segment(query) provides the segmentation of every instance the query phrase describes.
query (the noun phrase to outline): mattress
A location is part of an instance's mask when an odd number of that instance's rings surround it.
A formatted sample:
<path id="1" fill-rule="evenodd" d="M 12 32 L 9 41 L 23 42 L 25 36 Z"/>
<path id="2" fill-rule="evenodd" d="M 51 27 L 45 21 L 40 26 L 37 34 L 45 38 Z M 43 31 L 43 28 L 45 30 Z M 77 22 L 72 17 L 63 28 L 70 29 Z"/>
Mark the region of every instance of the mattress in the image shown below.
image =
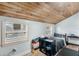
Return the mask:
<path id="1" fill-rule="evenodd" d="M 65 47 L 59 50 L 56 54 L 56 56 L 79 56 L 79 50 L 75 48 L 75 50 L 73 46 L 73 48 L 71 48 L 67 46 L 65 46 Z"/>

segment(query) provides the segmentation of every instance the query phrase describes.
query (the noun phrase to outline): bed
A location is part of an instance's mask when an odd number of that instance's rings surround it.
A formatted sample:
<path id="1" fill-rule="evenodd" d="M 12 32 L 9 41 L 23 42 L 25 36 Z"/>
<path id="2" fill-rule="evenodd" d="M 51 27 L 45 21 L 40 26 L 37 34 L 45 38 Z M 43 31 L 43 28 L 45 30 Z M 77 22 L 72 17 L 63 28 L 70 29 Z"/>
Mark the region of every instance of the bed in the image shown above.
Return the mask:
<path id="1" fill-rule="evenodd" d="M 71 45 L 67 45 L 69 46 L 66 46 L 61 49 L 57 52 L 55 56 L 79 56 L 79 46 Z"/>

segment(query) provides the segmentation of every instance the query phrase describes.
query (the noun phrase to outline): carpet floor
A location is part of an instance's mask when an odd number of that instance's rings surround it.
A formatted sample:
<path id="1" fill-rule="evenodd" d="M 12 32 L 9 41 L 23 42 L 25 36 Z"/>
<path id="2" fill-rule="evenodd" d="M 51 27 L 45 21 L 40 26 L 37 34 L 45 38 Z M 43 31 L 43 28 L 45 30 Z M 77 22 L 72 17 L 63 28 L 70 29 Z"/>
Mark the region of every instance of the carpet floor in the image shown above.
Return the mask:
<path id="1" fill-rule="evenodd" d="M 35 50 L 32 50 L 32 56 L 47 56 L 45 54 L 39 51 L 39 49 Z"/>

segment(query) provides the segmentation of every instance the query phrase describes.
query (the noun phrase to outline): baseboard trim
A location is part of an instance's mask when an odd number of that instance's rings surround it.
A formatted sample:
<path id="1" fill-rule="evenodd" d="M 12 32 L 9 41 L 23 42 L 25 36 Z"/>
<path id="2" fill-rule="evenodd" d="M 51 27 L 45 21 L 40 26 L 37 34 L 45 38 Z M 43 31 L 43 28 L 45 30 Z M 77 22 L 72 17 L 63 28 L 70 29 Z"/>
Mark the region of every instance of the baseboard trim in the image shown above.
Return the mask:
<path id="1" fill-rule="evenodd" d="M 12 56 L 28 56 L 29 52 L 31 55 L 31 50 L 27 51 L 25 51 L 21 53 L 14 55 Z"/>

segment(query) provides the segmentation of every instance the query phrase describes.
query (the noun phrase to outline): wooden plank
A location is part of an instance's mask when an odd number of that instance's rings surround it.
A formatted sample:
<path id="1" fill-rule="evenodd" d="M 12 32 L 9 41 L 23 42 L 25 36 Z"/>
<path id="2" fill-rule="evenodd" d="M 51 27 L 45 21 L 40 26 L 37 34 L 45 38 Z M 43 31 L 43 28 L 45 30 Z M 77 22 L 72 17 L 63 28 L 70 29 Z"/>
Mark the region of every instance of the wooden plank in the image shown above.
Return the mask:
<path id="1" fill-rule="evenodd" d="M 67 3 L 62 2 L 58 3 L 60 2 L 2 2 L 4 3 L 0 3 L 0 15 L 9 16 L 14 17 L 27 19 L 32 20 L 32 19 L 36 21 L 38 21 L 50 23 L 57 23 L 69 17 L 78 12 L 79 12 L 79 3 L 75 2 L 75 3 L 70 2 L 72 3 L 66 2 Z"/>

